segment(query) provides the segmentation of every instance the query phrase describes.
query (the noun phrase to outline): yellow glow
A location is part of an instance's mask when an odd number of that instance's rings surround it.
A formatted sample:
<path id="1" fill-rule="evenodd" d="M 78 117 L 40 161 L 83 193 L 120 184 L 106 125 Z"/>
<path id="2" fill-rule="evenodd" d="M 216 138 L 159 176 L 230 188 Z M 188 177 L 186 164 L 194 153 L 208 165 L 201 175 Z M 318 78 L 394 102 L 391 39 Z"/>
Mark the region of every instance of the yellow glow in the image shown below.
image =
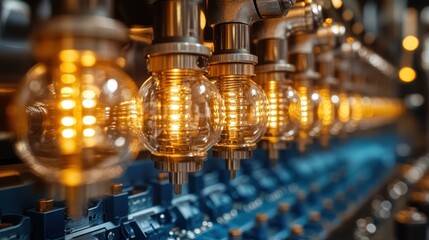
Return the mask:
<path id="1" fill-rule="evenodd" d="M 82 66 L 86 67 L 90 67 L 96 64 L 96 58 L 94 53 L 90 51 L 86 51 L 82 54 L 81 61 Z"/>
<path id="2" fill-rule="evenodd" d="M 170 105 L 170 109 L 173 110 L 179 110 L 180 106 L 175 104 L 171 104 L 173 105 Z"/>
<path id="3" fill-rule="evenodd" d="M 178 114 L 171 114 L 170 118 L 172 119 L 170 120 L 179 120 L 180 119 L 180 115 Z"/>
<path id="4" fill-rule="evenodd" d="M 83 74 L 82 77 L 82 82 L 86 84 L 93 84 L 94 82 L 94 76 L 91 74 Z"/>
<path id="5" fill-rule="evenodd" d="M 72 95 L 74 93 L 74 89 L 70 87 L 62 87 L 60 91 L 62 95 L 66 97 Z"/>
<path id="6" fill-rule="evenodd" d="M 320 102 L 319 106 L 317 110 L 318 116 L 321 122 L 323 128 L 324 127 L 330 127 L 332 124 L 334 120 L 334 107 L 331 101 L 330 91 L 326 88 L 323 88 L 319 90 L 320 98 Z"/>
<path id="7" fill-rule="evenodd" d="M 82 182 L 82 178 L 81 169 L 72 169 L 68 168 L 70 169 L 65 169 L 61 171 L 61 181 L 64 185 L 69 186 L 77 186 L 81 184 Z"/>
<path id="8" fill-rule="evenodd" d="M 84 116 L 83 119 L 83 124 L 86 125 L 90 125 L 95 124 L 96 120 L 97 119 L 93 116 L 89 115 L 88 116 Z"/>
<path id="9" fill-rule="evenodd" d="M 334 23 L 333 22 L 332 18 L 326 18 L 325 21 L 325 23 L 330 24 Z"/>
<path id="10" fill-rule="evenodd" d="M 297 90 L 301 101 L 301 120 L 300 124 L 302 129 L 306 129 L 310 127 L 313 122 L 313 115 L 310 110 L 310 103 L 311 99 L 309 96 L 309 92 L 307 87 L 305 86 L 298 86 Z"/>
<path id="11" fill-rule="evenodd" d="M 171 130 L 176 131 L 178 131 L 180 128 L 178 124 L 171 124 Z"/>
<path id="12" fill-rule="evenodd" d="M 200 28 L 203 30 L 205 27 L 206 23 L 206 19 L 205 15 L 203 11 L 200 11 Z"/>
<path id="13" fill-rule="evenodd" d="M 339 121 L 343 123 L 347 123 L 350 119 L 350 104 L 349 99 L 346 93 L 345 92 L 341 92 L 340 94 L 339 92 L 339 106 L 338 115 Z"/>
<path id="14" fill-rule="evenodd" d="M 69 127 L 70 126 L 74 125 L 76 123 L 76 119 L 73 117 L 63 117 L 61 120 L 62 125 L 65 126 Z"/>
<path id="15" fill-rule="evenodd" d="M 91 137 L 95 136 L 95 130 L 92 128 L 87 128 L 83 130 L 83 133 L 84 137 Z"/>
<path id="16" fill-rule="evenodd" d="M 360 95 L 356 95 L 351 98 L 352 105 L 351 103 L 352 108 L 352 112 L 351 116 L 353 120 L 354 120 L 356 124 L 359 124 L 360 122 L 363 118 L 363 103 L 362 98 Z"/>
<path id="17" fill-rule="evenodd" d="M 410 36 L 407 36 L 403 39 L 402 44 L 403 48 L 408 51 L 413 51 L 417 49 L 419 45 L 419 41 L 418 38 L 412 35 L 408 35 Z"/>
<path id="18" fill-rule="evenodd" d="M 71 74 L 62 74 L 61 77 L 61 81 L 66 84 L 70 84 L 75 82 L 76 80 L 76 79 L 75 75 Z"/>
<path id="19" fill-rule="evenodd" d="M 61 107 L 64 109 L 71 109 L 75 107 L 76 106 L 76 102 L 74 100 L 66 99 L 67 100 L 62 100 L 61 103 Z"/>
<path id="20" fill-rule="evenodd" d="M 78 60 L 79 56 L 78 52 L 75 50 L 62 50 L 59 54 L 59 59 L 64 62 L 74 62 Z"/>
<path id="21" fill-rule="evenodd" d="M 278 127 L 284 123 L 284 121 L 280 122 L 279 120 L 283 120 L 279 114 L 279 99 L 277 93 L 279 86 L 277 81 L 270 81 L 264 86 L 264 90 L 269 102 L 270 102 L 270 114 L 267 133 L 271 134 L 272 135 L 278 135 Z"/>
<path id="22" fill-rule="evenodd" d="M 374 115 L 374 108 L 375 103 L 368 97 L 364 97 L 363 99 L 362 97 L 363 109 L 363 116 L 365 119 L 369 119 L 373 117 Z M 388 109 L 388 105 L 387 108 L 385 109 Z"/>
<path id="23" fill-rule="evenodd" d="M 84 99 L 82 102 L 82 106 L 85 108 L 91 108 L 95 107 L 96 103 L 94 100 L 90 99 Z"/>
<path id="24" fill-rule="evenodd" d="M 62 133 L 62 137 L 67 138 L 67 139 L 72 138 L 76 136 L 76 132 L 75 130 L 70 128 L 67 128 L 63 130 Z"/>
<path id="25" fill-rule="evenodd" d="M 90 89 L 88 90 L 84 90 L 82 93 L 82 97 L 85 98 L 90 99 L 95 98 L 96 95 L 94 91 Z"/>
<path id="26" fill-rule="evenodd" d="M 77 67 L 74 63 L 68 62 L 64 62 L 60 64 L 60 70 L 64 73 L 72 73 L 76 72 L 77 68 Z"/>
<path id="27" fill-rule="evenodd" d="M 400 69 L 399 73 L 399 77 L 402 82 L 404 82 L 408 83 L 414 81 L 414 80 L 416 76 L 416 72 L 412 68 L 408 67 L 404 67 Z"/>
<path id="28" fill-rule="evenodd" d="M 343 3 L 342 0 L 331 0 L 332 6 L 336 9 L 337 9 L 341 8 Z"/>

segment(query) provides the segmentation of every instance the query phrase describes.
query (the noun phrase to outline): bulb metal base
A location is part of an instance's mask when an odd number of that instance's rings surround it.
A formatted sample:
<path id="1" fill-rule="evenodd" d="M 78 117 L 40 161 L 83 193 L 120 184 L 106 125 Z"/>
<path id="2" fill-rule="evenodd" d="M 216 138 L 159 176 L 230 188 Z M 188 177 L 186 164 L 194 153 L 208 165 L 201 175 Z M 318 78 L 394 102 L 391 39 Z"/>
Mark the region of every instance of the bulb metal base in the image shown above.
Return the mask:
<path id="1" fill-rule="evenodd" d="M 256 146 L 256 144 L 252 145 L 250 145 L 245 147 L 241 147 L 237 146 L 238 147 L 224 146 L 215 146 L 212 148 L 213 156 L 217 158 L 228 159 L 247 159 L 252 158 L 253 154 L 253 150 L 255 150 Z"/>
<path id="2" fill-rule="evenodd" d="M 234 179 L 236 175 L 236 171 L 240 170 L 240 160 L 243 159 L 247 159 L 252 158 L 253 154 L 253 150 L 255 149 L 256 145 L 253 145 L 255 146 L 233 148 L 224 146 L 215 146 L 212 148 L 213 156 L 217 158 L 227 159 L 226 160 L 226 169 L 229 170 L 231 179 Z"/>
<path id="3" fill-rule="evenodd" d="M 287 142 L 283 141 L 271 141 L 263 138 L 263 141 L 260 142 L 260 146 L 264 149 L 268 151 L 268 157 L 270 162 L 270 166 L 275 167 L 279 158 L 279 151 L 282 150 L 286 149 L 288 147 Z"/>
<path id="4" fill-rule="evenodd" d="M 61 50 L 68 49 L 72 49 L 86 51 L 90 50 L 96 52 L 99 59 L 110 59 L 120 56 L 121 45 L 127 41 L 128 37 L 127 28 L 120 22 L 110 18 L 99 16 L 69 16 L 66 15 L 54 17 L 38 27 L 33 37 L 35 56 L 41 60 L 49 60 L 54 59 Z"/>
<path id="5" fill-rule="evenodd" d="M 152 154 L 151 157 L 155 164 L 155 168 L 160 169 L 158 170 L 169 172 L 169 179 L 171 184 L 173 184 L 175 194 L 181 194 L 182 190 L 182 185 L 188 183 L 188 173 L 192 173 L 201 170 L 203 166 L 203 162 L 207 159 L 207 155 L 199 156 L 182 156 L 160 155 L 156 155 Z"/>

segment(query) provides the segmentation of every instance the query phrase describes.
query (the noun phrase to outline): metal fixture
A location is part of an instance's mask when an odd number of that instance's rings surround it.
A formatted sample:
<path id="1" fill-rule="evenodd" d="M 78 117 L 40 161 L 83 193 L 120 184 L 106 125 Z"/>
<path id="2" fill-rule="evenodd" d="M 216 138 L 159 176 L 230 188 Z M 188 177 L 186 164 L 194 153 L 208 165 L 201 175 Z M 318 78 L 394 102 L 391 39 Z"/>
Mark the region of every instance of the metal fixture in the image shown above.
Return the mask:
<path id="1" fill-rule="evenodd" d="M 250 53 L 250 24 L 261 17 L 256 10 L 261 10 L 265 14 L 266 8 L 262 9 L 261 4 L 257 5 L 258 9 L 253 5 L 253 1 L 224 1 L 210 0 L 207 7 L 213 10 L 209 12 L 209 22 L 213 26 L 214 36 L 214 52 L 210 59 L 209 70 L 209 76 L 217 86 L 224 102 L 225 108 L 225 125 L 219 141 L 213 148 L 213 156 L 227 160 L 225 165 L 230 172 L 231 179 L 235 177 L 235 173 L 240 167 L 239 160 L 251 158 L 256 145 L 267 129 L 268 113 L 268 107 L 267 100 L 263 92 L 251 79 L 255 76 L 254 67 L 258 58 Z M 285 14 L 289 5 L 279 4 L 275 7 L 277 14 L 270 12 L 266 17 L 279 17 Z"/>
<path id="2" fill-rule="evenodd" d="M 344 100 L 344 93 L 337 89 L 342 89 L 338 81 L 335 77 L 335 72 L 334 55 L 336 54 L 336 50 L 342 43 L 345 32 L 345 28 L 343 25 L 336 23 L 332 23 L 332 19 L 324 22 L 322 26 L 318 28 L 316 35 L 316 42 L 315 46 L 316 58 L 316 67 L 317 71 L 320 75 L 320 78 L 314 83 L 314 94 L 318 95 L 317 101 L 315 101 L 315 109 L 314 114 L 317 120 L 315 122 L 315 132 L 320 132 L 319 137 L 321 145 L 325 147 L 329 146 L 329 139 L 333 129 L 334 129 L 336 133 L 342 129 L 338 118 L 341 106 L 340 97 Z"/>
<path id="3" fill-rule="evenodd" d="M 321 76 L 315 71 L 315 64 L 313 48 L 314 48 L 314 32 L 319 27 L 322 22 L 321 15 L 321 5 L 312 2 L 309 4 L 305 1 L 301 1 L 296 4 L 296 7 L 301 6 L 298 11 L 304 11 L 305 14 L 313 14 L 319 18 L 314 18 L 307 26 L 307 28 L 296 32 L 289 37 L 291 45 L 290 49 L 289 58 L 291 64 L 295 65 L 295 71 L 291 76 L 295 88 L 298 92 L 301 102 L 301 118 L 300 127 L 296 139 L 297 143 L 297 147 L 300 152 L 304 152 L 307 145 L 312 142 L 311 138 L 316 136 L 313 131 L 314 117 L 314 106 L 312 97 L 313 91 L 313 82 Z"/>
<path id="4" fill-rule="evenodd" d="M 319 21 L 321 12 L 307 11 L 311 3 L 303 3 L 299 3 L 290 10 L 288 15 L 281 18 L 276 18 L 259 21 L 253 24 L 253 34 L 256 52 L 259 62 L 256 68 L 256 77 L 255 81 L 260 85 L 268 99 L 270 108 L 270 117 L 267 131 L 262 138 L 262 146 L 268 150 L 268 156 L 273 166 L 278 158 L 278 151 L 286 148 L 288 142 L 292 141 L 299 127 L 301 116 L 301 106 L 298 93 L 292 88 L 292 82 L 288 76 L 295 70 L 294 66 L 288 63 L 288 46 L 286 38 L 295 32 L 305 31 L 313 28 L 315 22 Z"/>
<path id="5" fill-rule="evenodd" d="M 203 27 L 200 23 L 201 10 L 199 0 L 191 1 L 182 1 L 155 1 L 154 6 L 155 11 L 154 26 L 154 40 L 147 50 L 147 55 L 148 68 L 152 75 L 142 86 L 139 93 L 143 106 L 143 123 L 141 137 L 142 141 L 150 152 L 156 168 L 162 171 L 168 171 L 170 181 L 174 186 L 175 194 L 181 194 L 183 184 L 188 182 L 188 173 L 200 170 L 207 157 L 207 152 L 218 139 L 220 135 L 223 122 L 221 98 L 217 89 L 204 75 L 207 69 L 207 60 L 211 50 L 201 44 Z"/>
<path id="6" fill-rule="evenodd" d="M 25 77 L 10 112 L 10 117 L 17 142 L 15 146 L 18 153 L 34 172 L 48 181 L 60 183 L 65 189 L 68 216 L 74 218 L 82 216 L 87 211 L 87 198 L 105 194 L 104 188 L 97 188 L 98 191 L 88 191 L 89 186 L 119 177 L 127 163 L 138 150 L 138 139 L 136 133 L 140 123 L 140 110 L 137 99 L 137 88 L 130 78 L 114 62 L 120 55 L 120 47 L 127 39 L 127 29 L 120 23 L 110 18 L 110 1 L 100 0 L 88 5 L 81 1 L 77 2 L 65 1 L 52 1 L 54 15 L 38 28 L 33 38 L 35 55 L 40 63 L 30 70 Z M 43 108 L 43 114 L 35 115 L 25 111 L 34 108 Z"/>

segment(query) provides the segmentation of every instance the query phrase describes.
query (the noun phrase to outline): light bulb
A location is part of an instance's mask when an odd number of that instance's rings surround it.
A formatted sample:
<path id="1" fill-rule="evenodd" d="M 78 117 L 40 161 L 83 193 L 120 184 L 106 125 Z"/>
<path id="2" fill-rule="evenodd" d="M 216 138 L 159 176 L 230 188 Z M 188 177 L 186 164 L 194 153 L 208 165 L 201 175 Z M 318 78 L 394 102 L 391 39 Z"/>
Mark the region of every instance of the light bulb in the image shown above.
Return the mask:
<path id="1" fill-rule="evenodd" d="M 138 139 L 137 134 L 140 122 L 140 107 L 138 103 L 137 89 L 133 81 L 120 69 L 110 61 L 100 59 L 93 51 L 79 51 L 71 49 L 59 51 L 57 58 L 45 63 L 37 65 L 28 72 L 17 95 L 11 110 L 11 120 L 16 139 L 15 145 L 18 154 L 31 168 L 35 172 L 46 180 L 60 183 L 73 192 L 75 188 L 116 178 L 122 173 L 127 163 L 138 150 Z M 68 204 L 68 210 L 72 217 L 81 215 L 81 209 L 74 205 L 73 199 L 66 199 Z M 44 117 L 38 120 L 33 118 L 26 110 L 43 106 Z"/>
<path id="2" fill-rule="evenodd" d="M 220 158 L 227 159 L 227 167 L 231 172 L 233 178 L 235 171 L 239 169 L 239 159 L 250 159 L 252 151 L 256 148 L 256 144 L 266 131 L 269 111 L 267 99 L 264 94 L 262 89 L 247 76 L 233 75 L 225 75 L 213 79 L 215 84 L 218 88 L 223 100 L 225 108 L 225 125 L 223 129 L 219 140 L 213 148 L 213 155 Z"/>
<path id="3" fill-rule="evenodd" d="M 314 110 L 314 105 L 312 97 L 315 98 L 312 95 L 310 80 L 302 79 L 294 79 L 294 86 L 297 91 L 298 92 L 301 104 L 300 115 L 301 115 L 299 127 L 297 137 L 297 146 L 299 151 L 302 152 L 305 150 L 305 146 L 311 141 L 311 137 L 310 132 L 314 126 L 314 115 L 313 108 Z"/>
<path id="4" fill-rule="evenodd" d="M 154 36 L 152 44 L 147 47 L 147 66 L 152 75 L 140 88 L 139 96 L 143 104 L 143 125 L 140 139 L 149 151 L 157 169 L 168 172 L 170 183 L 174 185 L 174 192 L 179 195 L 182 191 L 182 184 L 188 183 L 188 174 L 202 169 L 203 163 L 207 158 L 207 151 L 217 142 L 223 125 L 222 100 L 216 87 L 203 75 L 207 73 L 207 61 L 210 54 L 210 49 L 203 45 L 202 27 L 205 20 L 202 13 L 200 1 L 154 1 L 153 6 L 155 12 L 158 17 L 154 18 L 153 27 Z"/>
<path id="5" fill-rule="evenodd" d="M 335 113 L 335 118 L 336 120 L 334 124 L 331 129 L 331 133 L 335 135 L 339 134 L 342 130 L 345 125 L 350 121 L 351 108 L 350 104 L 350 100 L 346 91 L 340 91 L 337 96 L 338 100 L 339 101 L 333 101 L 335 108 L 334 107 Z"/>
<path id="6" fill-rule="evenodd" d="M 313 93 L 312 98 L 315 105 L 314 108 L 314 117 L 315 115 L 314 124 L 312 129 L 309 134 L 313 137 L 320 137 L 321 142 L 322 146 L 327 146 L 329 143 L 329 139 L 331 131 L 331 128 L 334 122 L 335 117 L 334 106 L 331 99 L 331 93 L 328 87 L 317 87 Z"/>
<path id="7" fill-rule="evenodd" d="M 217 87 L 223 101 L 225 109 L 225 124 L 219 140 L 212 149 L 214 157 L 226 159 L 226 167 L 230 173 L 230 177 L 234 178 L 237 170 L 241 167 L 239 160 L 251 158 L 257 142 L 259 141 L 266 131 L 269 111 L 267 99 L 262 89 L 252 80 L 255 75 L 255 66 L 257 62 L 257 56 L 250 54 L 250 27 L 248 23 L 234 22 L 226 22 L 214 25 L 214 50 L 212 55 L 209 60 L 209 74 L 210 78 Z"/>
<path id="8" fill-rule="evenodd" d="M 257 75 L 256 81 L 258 84 L 264 91 L 266 97 L 267 97 L 270 110 L 269 113 L 268 126 L 265 134 L 262 138 L 264 146 L 268 149 L 268 153 L 271 164 L 274 165 L 278 158 L 278 150 L 285 149 L 287 143 L 292 141 L 298 129 L 301 115 L 300 109 L 301 107 L 298 93 L 291 87 L 291 81 L 286 80 L 285 73 L 277 73 L 261 73 Z"/>
<path id="9" fill-rule="evenodd" d="M 217 88 L 204 76 L 202 71 L 173 69 L 160 72 L 155 72 L 142 86 L 139 93 L 143 106 L 143 125 L 141 137 L 147 148 L 152 154 L 152 158 L 159 169 L 170 172 L 170 182 L 175 185 L 175 193 L 181 193 L 181 184 L 187 182 L 187 173 L 201 170 L 203 161 L 207 158 L 207 150 L 213 146 L 219 138 L 223 121 L 222 112 L 222 102 Z"/>
<path id="10" fill-rule="evenodd" d="M 365 96 L 366 97 L 362 97 L 362 113 L 361 128 L 362 128 L 366 129 L 371 127 L 375 122 L 374 115 L 374 110 L 376 102 L 374 102 L 372 98 Z"/>
<path id="11" fill-rule="evenodd" d="M 363 118 L 363 104 L 362 97 L 360 94 L 356 93 L 350 96 L 351 114 L 351 118 L 348 124 L 347 128 L 349 132 L 352 132 L 356 130 L 359 126 Z"/>

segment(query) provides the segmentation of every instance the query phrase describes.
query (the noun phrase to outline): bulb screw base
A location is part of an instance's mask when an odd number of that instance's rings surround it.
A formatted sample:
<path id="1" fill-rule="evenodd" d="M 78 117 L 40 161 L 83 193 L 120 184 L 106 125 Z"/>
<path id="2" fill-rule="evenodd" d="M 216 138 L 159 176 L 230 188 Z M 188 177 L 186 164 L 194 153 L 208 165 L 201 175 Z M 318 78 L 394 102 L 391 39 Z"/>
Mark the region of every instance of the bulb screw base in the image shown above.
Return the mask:
<path id="1" fill-rule="evenodd" d="M 230 179 L 234 179 L 236 176 L 236 171 L 240 169 L 240 160 L 238 159 L 227 159 L 226 162 L 226 167 L 229 171 L 230 175 Z"/>
<path id="2" fill-rule="evenodd" d="M 182 185 L 188 183 L 188 173 L 196 172 L 202 169 L 203 163 L 207 158 L 205 154 L 202 156 L 182 156 L 156 155 L 152 154 L 152 158 L 155 163 L 155 168 L 160 169 L 158 170 L 169 172 L 169 177 L 170 183 L 174 185 L 174 190 L 175 194 L 181 194 L 182 190 Z"/>

